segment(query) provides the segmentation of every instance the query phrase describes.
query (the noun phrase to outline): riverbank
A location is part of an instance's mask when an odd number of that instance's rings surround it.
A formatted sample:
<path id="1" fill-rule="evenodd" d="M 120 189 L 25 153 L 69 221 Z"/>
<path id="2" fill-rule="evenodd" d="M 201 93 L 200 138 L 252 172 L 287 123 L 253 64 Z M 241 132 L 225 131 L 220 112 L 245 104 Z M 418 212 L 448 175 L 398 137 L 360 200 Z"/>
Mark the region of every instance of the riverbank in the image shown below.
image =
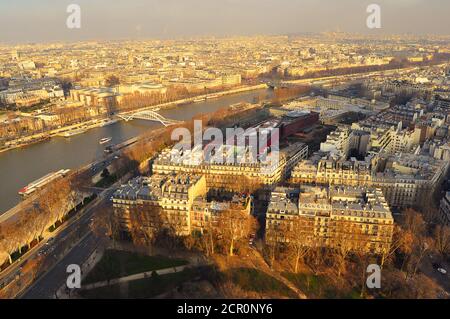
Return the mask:
<path id="1" fill-rule="evenodd" d="M 39 133 L 32 135 L 6 143 L 4 148 L 0 148 L 0 153 L 6 152 L 11 150 L 18 149 L 49 140 L 53 137 L 69 137 L 84 133 L 91 129 L 113 124 L 123 119 L 117 117 L 113 119 L 96 119 L 71 125 L 45 132 Z M 242 87 L 230 90 L 219 92 L 213 94 L 196 96 L 191 98 L 183 99 L 147 107 L 145 107 L 121 113 L 124 115 L 146 110 L 151 110 L 156 111 L 178 107 L 195 103 L 204 102 L 213 99 L 217 99 L 229 95 L 243 93 L 267 88 L 266 83 L 252 86 Z"/>
<path id="2" fill-rule="evenodd" d="M 104 152 L 106 145 L 98 144 L 102 138 L 111 137 L 112 139 L 108 146 L 113 146 L 113 150 L 124 147 L 137 141 L 140 136 L 163 127 L 160 123 L 156 122 L 140 120 L 122 121 L 103 127 L 98 127 L 70 138 L 52 138 L 47 141 L 0 154 L 0 179 L 5 182 L 0 183 L 0 192 L 2 199 L 0 203 L 0 216 L 11 211 L 11 215 L 20 210 L 23 199 L 18 194 L 19 190 L 31 182 L 38 179 L 47 174 L 64 168 L 71 169 L 75 172 L 82 168 L 92 169 L 99 173 L 104 167 L 99 164 L 107 159 L 109 154 Z M 163 110 L 159 113 L 164 117 L 181 121 L 189 120 L 199 114 L 206 114 L 237 103 L 252 103 L 256 98 L 270 99 L 273 94 L 271 90 L 265 89 L 224 96 L 219 98 Z M 94 167 L 91 163 L 100 163 Z"/>
<path id="3" fill-rule="evenodd" d="M 209 100 L 215 100 L 225 96 L 237 94 L 259 90 L 267 89 L 268 88 L 267 84 L 258 84 L 260 85 L 249 86 L 237 88 L 230 90 L 211 93 L 213 94 L 198 95 L 194 97 L 173 101 L 155 105 L 151 106 L 134 109 L 130 111 L 121 112 L 120 115 L 126 115 L 138 112 L 147 110 L 156 111 L 169 109 L 192 104 L 205 102 Z"/>
<path id="4" fill-rule="evenodd" d="M 58 136 L 63 137 L 71 137 L 70 133 L 78 130 L 82 133 L 86 132 L 91 129 L 105 126 L 110 125 L 116 123 L 120 119 L 96 119 L 71 125 L 41 133 L 35 134 L 21 139 L 6 143 L 6 147 L 0 149 L 0 153 L 12 150 L 21 148 L 45 141 L 49 140 L 50 138 Z"/>

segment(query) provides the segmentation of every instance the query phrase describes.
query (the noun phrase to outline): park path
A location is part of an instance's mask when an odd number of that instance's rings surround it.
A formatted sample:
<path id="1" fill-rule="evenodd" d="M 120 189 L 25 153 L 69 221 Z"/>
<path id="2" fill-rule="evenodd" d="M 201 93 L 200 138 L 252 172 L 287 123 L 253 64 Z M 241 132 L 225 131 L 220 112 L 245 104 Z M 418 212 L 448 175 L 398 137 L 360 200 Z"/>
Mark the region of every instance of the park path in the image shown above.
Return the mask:
<path id="1" fill-rule="evenodd" d="M 270 268 L 260 254 L 256 250 L 252 249 L 251 252 L 252 256 L 251 261 L 255 268 L 260 270 L 267 274 L 267 275 L 271 276 L 275 278 L 286 285 L 289 288 L 297 294 L 298 298 L 303 299 L 308 299 L 305 293 L 296 287 L 293 283 L 283 276 L 277 271 L 273 269 Z"/>
<path id="2" fill-rule="evenodd" d="M 160 275 L 165 275 L 169 274 L 176 273 L 183 271 L 188 265 L 182 265 L 184 266 L 173 267 L 157 270 L 149 271 L 128 276 L 113 279 L 85 285 L 81 288 L 84 290 L 88 290 L 102 287 L 109 286 L 121 283 L 124 283 L 137 280 L 151 277 L 153 273 Z"/>

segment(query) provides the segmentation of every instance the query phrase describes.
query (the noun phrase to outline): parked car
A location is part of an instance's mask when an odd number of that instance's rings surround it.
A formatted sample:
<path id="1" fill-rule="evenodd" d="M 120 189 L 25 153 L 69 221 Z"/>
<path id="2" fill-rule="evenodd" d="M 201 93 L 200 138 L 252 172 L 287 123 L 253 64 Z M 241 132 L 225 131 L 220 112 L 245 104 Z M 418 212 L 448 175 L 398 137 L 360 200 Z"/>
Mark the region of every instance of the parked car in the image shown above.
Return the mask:
<path id="1" fill-rule="evenodd" d="M 437 271 L 444 275 L 448 274 L 447 273 L 447 271 L 446 270 L 442 268 L 438 268 Z"/>

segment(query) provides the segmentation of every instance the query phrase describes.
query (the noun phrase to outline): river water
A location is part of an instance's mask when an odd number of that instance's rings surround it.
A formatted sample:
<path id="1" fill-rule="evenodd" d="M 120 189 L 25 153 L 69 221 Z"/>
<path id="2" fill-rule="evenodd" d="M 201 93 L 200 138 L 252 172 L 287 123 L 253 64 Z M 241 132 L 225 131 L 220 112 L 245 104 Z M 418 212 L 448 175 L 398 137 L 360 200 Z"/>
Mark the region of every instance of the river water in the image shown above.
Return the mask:
<path id="1" fill-rule="evenodd" d="M 18 190 L 35 180 L 51 172 L 65 168 L 74 169 L 94 161 L 104 156 L 104 145 L 99 145 L 99 140 L 104 137 L 112 137 L 112 144 L 120 143 L 154 128 L 158 128 L 162 125 L 156 122 L 138 120 L 126 122 L 122 121 L 108 126 L 90 130 L 86 133 L 69 138 L 55 137 L 48 141 L 9 151 L 0 154 L 0 215 L 19 203 L 21 198 L 18 194 Z M 197 114 L 213 112 L 225 106 L 240 102 L 254 102 L 256 98 L 267 97 L 271 94 L 271 90 L 259 90 L 226 96 L 213 100 L 180 106 L 174 108 L 157 111 L 163 116 L 171 119 L 184 120 L 190 119 Z"/>

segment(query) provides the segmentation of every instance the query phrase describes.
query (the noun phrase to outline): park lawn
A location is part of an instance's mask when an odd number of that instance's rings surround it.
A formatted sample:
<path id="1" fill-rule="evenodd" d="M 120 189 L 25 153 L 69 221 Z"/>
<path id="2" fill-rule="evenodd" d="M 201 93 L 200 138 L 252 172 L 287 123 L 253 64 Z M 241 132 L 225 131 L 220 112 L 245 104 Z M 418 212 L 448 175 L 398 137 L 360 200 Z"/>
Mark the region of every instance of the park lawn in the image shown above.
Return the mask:
<path id="1" fill-rule="evenodd" d="M 162 269 L 180 266 L 188 264 L 187 260 L 173 259 L 162 256 L 151 256 L 130 252 L 111 249 L 107 249 L 102 258 L 95 266 L 83 281 L 83 284 L 88 284 L 131 275 L 149 271 Z"/>
<path id="2" fill-rule="evenodd" d="M 353 289 L 349 291 L 339 291 L 332 286 L 330 286 L 330 282 L 325 275 L 318 275 L 302 273 L 295 274 L 297 273 L 284 272 L 282 275 L 296 286 L 300 290 L 304 292 L 309 298 L 318 299 L 359 299 L 360 297 L 358 290 Z"/>
<path id="3" fill-rule="evenodd" d="M 294 292 L 288 287 L 286 285 L 275 278 L 263 272 L 256 269 L 250 268 L 232 268 L 223 273 L 228 278 L 235 284 L 244 290 L 251 291 L 263 294 L 265 293 L 269 294 L 274 293 L 290 298 L 298 298 L 295 292 Z"/>
<path id="4" fill-rule="evenodd" d="M 118 180 L 116 175 L 114 174 L 106 177 L 102 177 L 95 185 L 95 187 L 102 188 L 107 188 L 114 184 L 117 180 Z"/>
<path id="5" fill-rule="evenodd" d="M 177 273 L 162 275 L 156 275 L 156 273 L 150 277 L 133 281 L 127 283 L 121 284 L 81 291 L 80 294 L 83 298 L 92 299 L 143 299 L 152 298 L 172 290 L 183 283 L 188 281 L 195 277 L 199 272 L 195 269 L 185 269 L 182 271 Z M 127 285 L 129 287 L 121 289 L 120 285 Z"/>

